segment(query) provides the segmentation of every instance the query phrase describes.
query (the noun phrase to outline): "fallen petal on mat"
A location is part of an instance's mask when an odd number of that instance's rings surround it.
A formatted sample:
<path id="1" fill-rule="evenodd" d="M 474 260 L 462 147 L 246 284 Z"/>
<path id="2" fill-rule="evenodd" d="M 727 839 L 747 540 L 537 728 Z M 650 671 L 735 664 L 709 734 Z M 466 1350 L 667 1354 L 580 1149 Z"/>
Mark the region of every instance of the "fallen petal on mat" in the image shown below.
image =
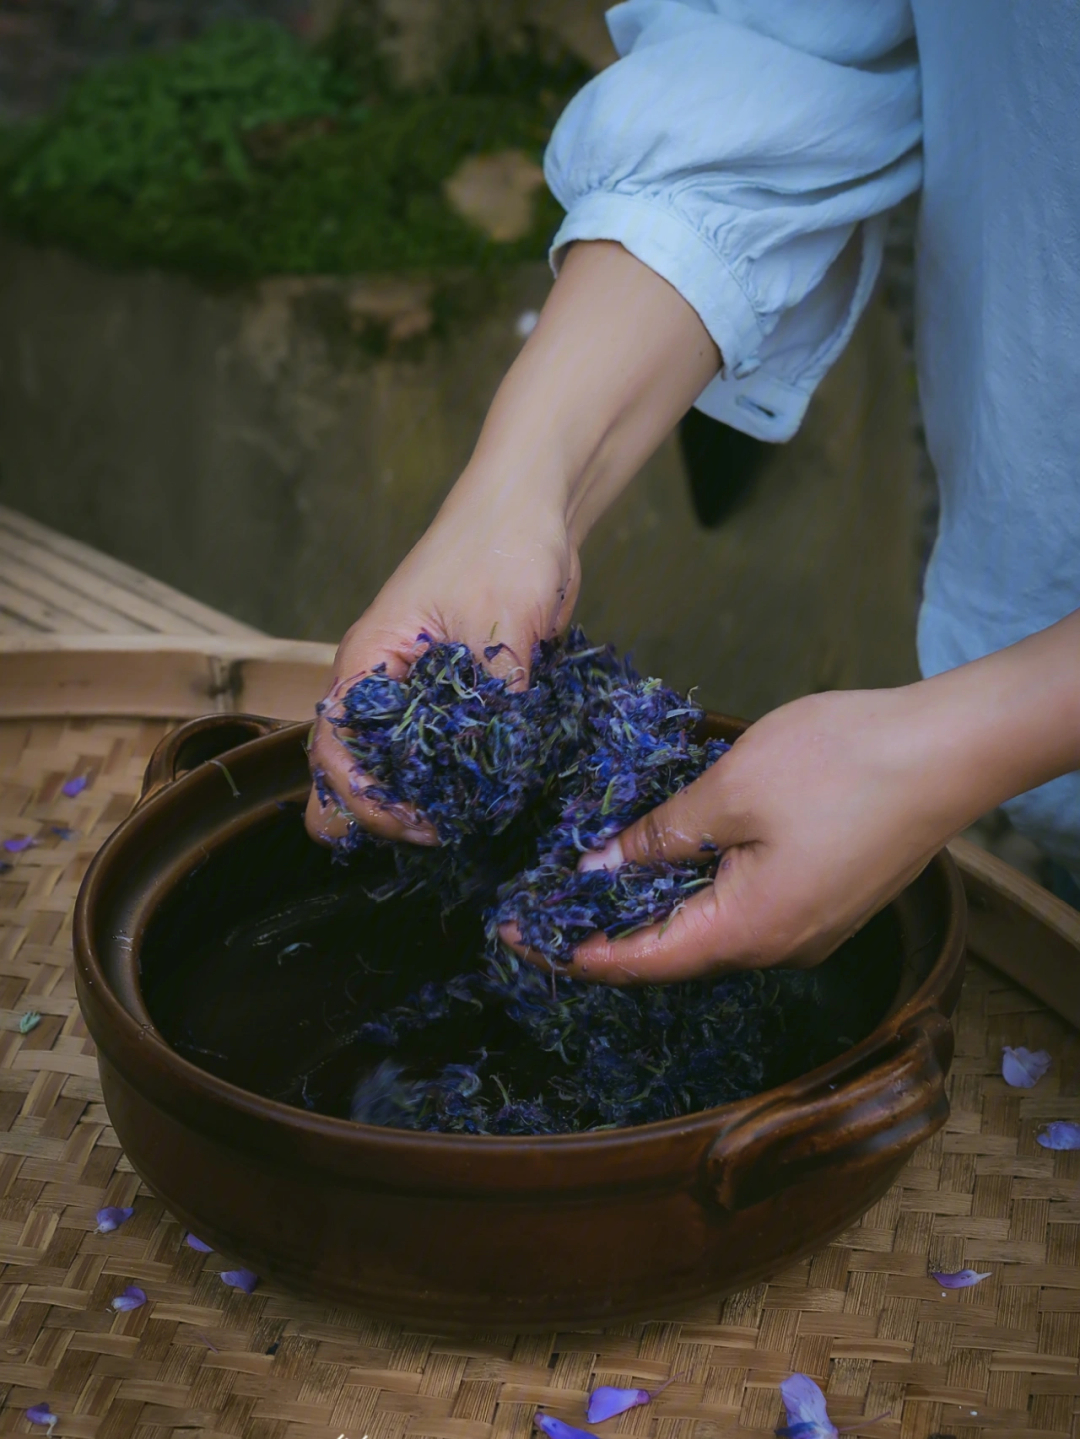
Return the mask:
<path id="1" fill-rule="evenodd" d="M 930 1276 L 942 1287 L 948 1289 L 957 1289 L 971 1287 L 990 1277 L 990 1272 L 980 1273 L 970 1269 L 965 1269 L 951 1273 L 935 1271 L 930 1271 Z"/>
<path id="2" fill-rule="evenodd" d="M 25 1410 L 26 1418 L 33 1424 L 46 1425 L 50 1436 L 58 1420 L 58 1416 L 52 1412 L 50 1405 L 46 1402 L 42 1402 Z"/>
<path id="3" fill-rule="evenodd" d="M 71 798 L 75 798 L 84 791 L 89 782 L 88 777 L 84 775 L 70 778 L 61 786 L 61 790 L 64 795 Z"/>
<path id="4" fill-rule="evenodd" d="M 184 1241 L 187 1246 L 200 1253 L 213 1253 L 213 1248 L 193 1234 L 189 1232 Z"/>
<path id="5" fill-rule="evenodd" d="M 138 1286 L 129 1286 L 111 1301 L 111 1307 L 118 1312 L 128 1312 L 144 1306 L 147 1301 L 147 1296 L 144 1290 Z"/>
<path id="6" fill-rule="evenodd" d="M 795 1373 L 779 1385 L 787 1416 L 787 1425 L 774 1431 L 782 1439 L 837 1439 L 838 1431 L 828 1416 L 825 1397 L 817 1383 L 805 1374 Z"/>
<path id="7" fill-rule="evenodd" d="M 13 853 L 22 853 L 37 845 L 37 840 L 31 836 L 24 836 L 5 840 L 2 847 L 8 852 Z"/>
<path id="8" fill-rule="evenodd" d="M 97 1211 L 97 1233 L 102 1234 L 107 1234 L 115 1231 L 130 1219 L 135 1211 L 132 1207 L 123 1207 L 107 1206 Z"/>
<path id="9" fill-rule="evenodd" d="M 1001 1071 L 1006 1083 L 1013 1087 L 1031 1088 L 1045 1075 L 1051 1066 L 1051 1057 L 1047 1051 L 1041 1050 L 1032 1052 L 1023 1047 L 1015 1048 L 1004 1046 Z"/>
<path id="10" fill-rule="evenodd" d="M 576 1428 L 555 1417 L 541 1413 L 537 1413 L 533 1422 L 551 1439 L 598 1439 L 592 1432 Z"/>
<path id="11" fill-rule="evenodd" d="M 247 1294 L 251 1294 L 259 1284 L 259 1277 L 252 1271 L 245 1269 L 222 1271 L 220 1277 L 223 1282 L 230 1287 L 241 1290 Z"/>
<path id="12" fill-rule="evenodd" d="M 600 1386 L 590 1394 L 587 1413 L 589 1423 L 600 1423 L 632 1408 L 649 1403 L 674 1382 L 681 1375 L 674 1375 L 651 1391 L 637 1388 L 618 1388 L 610 1386 Z"/>
<path id="13" fill-rule="evenodd" d="M 636 1406 L 647 1404 L 652 1397 L 649 1391 L 635 1388 L 622 1389 L 609 1386 L 600 1386 L 590 1394 L 587 1412 L 587 1418 L 590 1423 L 601 1423 Z"/>
<path id="14" fill-rule="evenodd" d="M 1069 1121 L 1052 1121 L 1046 1125 L 1042 1133 L 1036 1135 L 1036 1140 L 1042 1147 L 1054 1150 L 1073 1150 L 1080 1149 L 1080 1123 Z"/>

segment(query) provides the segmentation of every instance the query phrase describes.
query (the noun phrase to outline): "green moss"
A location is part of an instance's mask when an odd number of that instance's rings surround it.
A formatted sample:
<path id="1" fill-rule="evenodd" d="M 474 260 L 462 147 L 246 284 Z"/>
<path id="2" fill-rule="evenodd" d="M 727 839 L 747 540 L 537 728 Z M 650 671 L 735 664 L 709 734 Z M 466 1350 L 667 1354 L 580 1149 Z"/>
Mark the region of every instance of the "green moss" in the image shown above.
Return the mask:
<path id="1" fill-rule="evenodd" d="M 56 115 L 0 137 L 0 218 L 8 231 L 33 242 L 59 244 L 108 265 L 159 265 L 208 279 L 245 280 L 276 273 L 346 273 L 497 264 L 542 257 L 560 212 L 546 191 L 538 199 L 531 234 L 512 244 L 495 244 L 455 214 L 442 197 L 443 182 L 468 155 L 514 147 L 538 159 L 555 118 L 583 74 L 539 65 L 510 72 L 481 60 L 442 94 L 398 95 L 351 70 L 338 53 L 314 54 L 272 24 L 250 23 L 216 26 L 200 39 L 162 55 L 142 56 L 103 68 L 78 82 Z"/>

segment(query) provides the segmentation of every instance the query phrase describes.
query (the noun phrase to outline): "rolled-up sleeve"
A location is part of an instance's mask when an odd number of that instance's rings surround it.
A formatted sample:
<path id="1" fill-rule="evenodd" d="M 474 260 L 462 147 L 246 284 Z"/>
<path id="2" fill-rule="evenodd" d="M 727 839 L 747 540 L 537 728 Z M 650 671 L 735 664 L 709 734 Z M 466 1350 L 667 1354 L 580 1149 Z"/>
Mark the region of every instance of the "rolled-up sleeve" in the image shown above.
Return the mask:
<path id="1" fill-rule="evenodd" d="M 665 279 L 695 308 L 722 354 L 722 371 L 697 401 L 699 409 L 763 439 L 786 440 L 796 431 L 815 386 L 841 351 L 865 305 L 880 267 L 887 210 L 919 186 L 921 175 L 921 115 L 918 67 L 909 0 L 630 0 L 608 12 L 608 24 L 620 58 L 576 95 L 554 131 L 544 162 L 549 186 L 568 213 L 551 246 L 554 266 L 573 240 L 614 239 Z"/>

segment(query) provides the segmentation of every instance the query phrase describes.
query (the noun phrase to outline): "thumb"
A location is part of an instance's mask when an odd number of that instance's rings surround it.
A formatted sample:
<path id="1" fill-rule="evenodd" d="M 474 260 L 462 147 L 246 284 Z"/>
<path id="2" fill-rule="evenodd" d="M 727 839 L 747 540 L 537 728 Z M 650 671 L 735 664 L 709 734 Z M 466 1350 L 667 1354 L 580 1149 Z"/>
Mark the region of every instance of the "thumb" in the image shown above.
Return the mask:
<path id="1" fill-rule="evenodd" d="M 711 854 L 745 842 L 750 838 L 748 815 L 725 802 L 723 782 L 714 767 L 610 840 L 603 849 L 585 853 L 578 864 L 578 870 L 614 869 L 625 863 L 652 865 L 662 862 L 705 861 Z"/>

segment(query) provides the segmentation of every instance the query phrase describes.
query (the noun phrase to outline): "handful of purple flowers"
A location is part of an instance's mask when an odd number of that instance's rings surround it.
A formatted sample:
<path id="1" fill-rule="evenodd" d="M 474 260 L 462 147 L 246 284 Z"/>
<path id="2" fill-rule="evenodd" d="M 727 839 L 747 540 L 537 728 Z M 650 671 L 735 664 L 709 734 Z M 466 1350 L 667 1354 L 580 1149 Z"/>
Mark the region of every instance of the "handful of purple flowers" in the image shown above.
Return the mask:
<path id="1" fill-rule="evenodd" d="M 578 872 L 578 860 L 697 777 L 730 746 L 700 738 L 701 708 L 653 679 L 642 679 L 610 646 L 592 647 L 576 628 L 564 639 L 535 646 L 529 687 L 516 692 L 484 670 L 465 645 L 429 643 L 403 681 L 377 671 L 351 685 L 331 719 L 373 798 L 388 806 L 411 805 L 435 826 L 441 846 L 392 845 L 395 873 L 377 897 L 422 891 L 437 896 L 444 912 L 466 902 L 484 915 L 487 960 L 472 970 L 419 983 L 403 1003 L 366 1017 L 353 1034 L 361 1072 L 349 1109 L 354 1120 L 394 1127 L 485 1134 L 538 1134 L 632 1125 L 686 1114 L 759 1092 L 813 1005 L 817 978 L 795 971 L 752 972 L 687 983 L 625 990 L 581 984 L 559 972 L 577 943 L 598 929 L 611 937 L 663 919 L 715 873 L 718 855 L 704 847 L 700 862 Z M 499 944 L 499 926 L 513 921 L 524 943 L 549 960 L 549 976 L 519 961 Z M 336 848 L 335 859 L 388 846 L 353 823 Z M 315 779 L 327 798 L 325 775 Z"/>
<path id="2" fill-rule="evenodd" d="M 577 861 L 687 784 L 730 747 L 724 741 L 697 738 L 703 710 L 653 679 L 643 679 L 609 646 L 591 646 L 578 628 L 562 639 L 535 646 L 530 686 L 518 692 L 485 671 L 464 644 L 429 644 L 404 681 L 390 680 L 381 669 L 350 686 L 333 721 L 358 770 L 371 778 L 367 795 L 389 806 L 410 804 L 434 824 L 443 846 L 434 853 L 397 845 L 398 888 L 435 887 L 448 908 L 469 899 L 484 905 L 493 953 L 500 924 L 515 921 L 524 943 L 553 962 L 568 959 L 576 943 L 597 929 L 613 936 L 666 918 L 691 891 L 712 878 L 717 856 L 700 865 L 625 866 L 618 871 L 577 872 Z M 355 822 L 337 848 L 341 857 L 374 842 Z"/>

